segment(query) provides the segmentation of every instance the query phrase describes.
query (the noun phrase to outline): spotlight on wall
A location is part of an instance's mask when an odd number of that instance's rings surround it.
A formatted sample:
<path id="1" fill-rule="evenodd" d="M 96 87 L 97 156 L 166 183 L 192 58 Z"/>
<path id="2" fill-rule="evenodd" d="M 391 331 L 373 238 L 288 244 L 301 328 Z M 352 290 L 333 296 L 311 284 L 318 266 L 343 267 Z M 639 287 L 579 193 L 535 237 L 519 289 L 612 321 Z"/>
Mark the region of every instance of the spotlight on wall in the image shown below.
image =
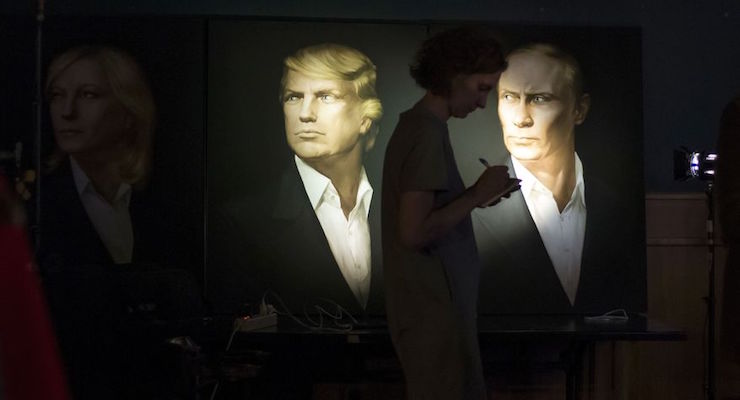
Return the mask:
<path id="1" fill-rule="evenodd" d="M 713 181 L 715 176 L 715 166 L 717 159 L 717 154 L 712 152 L 702 151 L 703 152 L 691 151 L 683 145 L 680 149 L 674 150 L 674 180 L 684 181 L 693 178 L 697 178 L 704 181 Z"/>

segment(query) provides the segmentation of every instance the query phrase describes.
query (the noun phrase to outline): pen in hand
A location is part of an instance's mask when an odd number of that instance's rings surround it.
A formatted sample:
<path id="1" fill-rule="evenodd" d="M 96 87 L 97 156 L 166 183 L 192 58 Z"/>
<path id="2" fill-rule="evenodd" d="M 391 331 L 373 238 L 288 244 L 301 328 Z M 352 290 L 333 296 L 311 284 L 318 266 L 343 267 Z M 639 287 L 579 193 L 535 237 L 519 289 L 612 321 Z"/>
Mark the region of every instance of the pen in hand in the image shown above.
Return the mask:
<path id="1" fill-rule="evenodd" d="M 485 207 L 497 204 L 503 198 L 509 198 L 512 192 L 520 189 L 520 185 L 521 180 L 514 178 L 509 177 L 509 186 L 502 192 L 496 196 L 495 196 L 493 200 L 484 206 Z M 480 163 L 486 167 L 486 168 L 490 168 L 491 166 L 486 159 L 480 157 L 479 159 Z"/>

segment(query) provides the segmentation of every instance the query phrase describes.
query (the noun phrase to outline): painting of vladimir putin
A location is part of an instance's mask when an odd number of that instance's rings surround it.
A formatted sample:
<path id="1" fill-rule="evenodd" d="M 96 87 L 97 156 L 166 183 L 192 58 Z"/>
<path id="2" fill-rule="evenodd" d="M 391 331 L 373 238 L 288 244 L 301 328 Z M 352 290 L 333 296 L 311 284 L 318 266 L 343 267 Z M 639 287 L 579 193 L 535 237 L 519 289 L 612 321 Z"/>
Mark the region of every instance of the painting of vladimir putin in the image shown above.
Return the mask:
<path id="1" fill-rule="evenodd" d="M 508 166 L 511 173 L 521 180 L 521 189 L 496 207 L 476 210 L 473 216 L 476 239 L 482 262 L 480 309 L 482 313 L 515 313 L 598 314 L 622 307 L 632 312 L 641 309 L 645 281 L 630 258 L 636 256 L 620 242 L 630 233 L 617 206 L 618 194 L 583 162 L 576 151 L 576 128 L 586 120 L 592 99 L 585 89 L 581 67 L 576 59 L 562 50 L 550 44 L 532 44 L 512 50 L 507 59 L 508 65 L 498 83 L 498 113 L 508 157 L 497 162 Z"/>
<path id="2" fill-rule="evenodd" d="M 268 289 L 282 300 L 271 300 L 297 314 L 316 311 L 316 306 L 333 308 L 337 304 L 354 315 L 383 313 L 383 302 L 379 229 L 379 202 L 373 186 L 367 177 L 363 162 L 366 153 L 372 150 L 377 133 L 376 123 L 382 115 L 382 106 L 375 89 L 376 67 L 368 57 L 358 50 L 338 44 L 320 44 L 302 48 L 284 59 L 279 96 L 284 118 L 284 132 L 287 144 L 293 153 L 279 179 L 257 196 L 233 202 L 228 211 L 230 221 L 241 234 L 229 235 L 243 241 L 239 263 L 250 272 L 244 285 L 232 283 L 256 300 Z"/>

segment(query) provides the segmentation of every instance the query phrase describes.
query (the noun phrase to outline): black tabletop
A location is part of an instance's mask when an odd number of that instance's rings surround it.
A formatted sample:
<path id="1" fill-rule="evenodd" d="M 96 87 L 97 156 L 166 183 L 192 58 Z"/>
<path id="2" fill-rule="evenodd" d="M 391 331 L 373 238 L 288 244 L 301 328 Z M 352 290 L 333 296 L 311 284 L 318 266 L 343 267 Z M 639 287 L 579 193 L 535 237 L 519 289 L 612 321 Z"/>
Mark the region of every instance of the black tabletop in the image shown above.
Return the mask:
<path id="1" fill-rule="evenodd" d="M 554 339 L 594 341 L 624 340 L 629 341 L 680 341 L 686 339 L 686 332 L 640 314 L 630 316 L 627 321 L 605 322 L 588 321 L 584 316 L 572 315 L 509 315 L 481 316 L 478 320 L 479 334 L 481 341 L 498 340 L 515 340 L 520 341 Z M 250 340 L 300 342 L 306 340 L 318 340 L 339 341 L 349 343 L 361 343 L 384 342 L 390 340 L 387 327 L 382 318 L 362 320 L 350 327 L 343 324 L 350 321 L 335 322 L 324 320 L 321 328 L 314 327 L 309 324 L 304 325 L 289 318 L 281 316 L 277 326 L 246 332 L 238 332 L 237 337 L 247 336 Z"/>

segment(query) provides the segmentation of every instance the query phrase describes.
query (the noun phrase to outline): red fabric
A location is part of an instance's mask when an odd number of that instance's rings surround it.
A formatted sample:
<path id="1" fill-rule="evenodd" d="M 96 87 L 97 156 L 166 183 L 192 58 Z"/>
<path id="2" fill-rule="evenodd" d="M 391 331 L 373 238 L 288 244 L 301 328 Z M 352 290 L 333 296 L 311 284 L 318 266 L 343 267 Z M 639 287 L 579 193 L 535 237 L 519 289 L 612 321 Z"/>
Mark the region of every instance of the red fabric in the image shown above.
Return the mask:
<path id="1" fill-rule="evenodd" d="M 69 397 L 57 348 L 38 278 L 30 267 L 31 258 L 26 236 L 22 228 L 8 225 L 0 225 L 0 368 L 6 400 L 29 400 L 42 399 L 46 400 L 69 399 Z"/>

